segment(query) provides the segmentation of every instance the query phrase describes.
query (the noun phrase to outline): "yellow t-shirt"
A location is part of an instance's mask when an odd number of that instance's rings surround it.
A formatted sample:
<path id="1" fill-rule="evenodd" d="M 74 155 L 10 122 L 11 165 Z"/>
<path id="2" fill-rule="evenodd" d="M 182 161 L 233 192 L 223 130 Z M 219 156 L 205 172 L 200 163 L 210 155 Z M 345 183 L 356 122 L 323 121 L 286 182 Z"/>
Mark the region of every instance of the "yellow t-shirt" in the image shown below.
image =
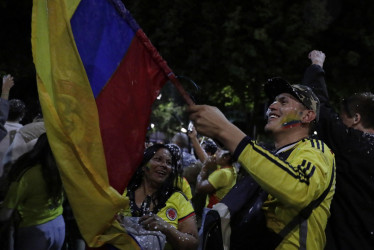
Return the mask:
<path id="1" fill-rule="evenodd" d="M 195 215 L 195 213 L 191 203 L 182 192 L 176 191 L 178 192 L 174 192 L 166 202 L 164 208 L 160 209 L 157 215 L 177 229 L 178 229 L 178 224 L 191 217 Z M 130 207 L 121 212 L 123 216 L 132 216 Z M 171 245 L 167 242 L 164 249 L 168 250 L 172 249 Z M 126 188 L 122 196 L 127 196 L 127 190 Z"/>
<path id="2" fill-rule="evenodd" d="M 47 187 L 42 174 L 41 165 L 36 165 L 25 172 L 19 180 L 11 183 L 10 187 L 4 200 L 3 206 L 7 208 L 16 209 L 20 213 L 22 220 L 20 223 L 19 227 L 25 227 L 43 224 L 54 219 L 63 213 L 62 199 L 57 207 L 53 206 L 47 192 Z"/>
<path id="3" fill-rule="evenodd" d="M 185 195 L 180 192 L 174 192 L 166 202 L 166 204 L 157 214 L 161 218 L 178 229 L 178 223 L 179 223 L 195 215 L 195 213 L 191 203 L 185 196 Z M 124 216 L 132 216 L 131 211 L 129 207 L 122 212 Z M 127 188 L 124 192 L 123 196 L 127 196 Z"/>
<path id="4" fill-rule="evenodd" d="M 185 177 L 182 177 L 182 181 L 181 182 L 179 177 L 178 180 L 178 186 L 186 196 L 188 199 L 189 200 L 193 199 L 192 198 L 192 194 L 190 185 Z"/>
<path id="5" fill-rule="evenodd" d="M 207 196 L 206 207 L 211 208 L 216 204 L 222 200 L 223 198 L 231 189 L 236 183 L 237 173 L 236 174 L 236 169 L 232 166 L 227 166 L 223 167 L 219 166 L 218 167 L 214 172 L 210 174 L 208 178 L 208 182 L 214 187 L 216 191 L 212 193 Z"/>

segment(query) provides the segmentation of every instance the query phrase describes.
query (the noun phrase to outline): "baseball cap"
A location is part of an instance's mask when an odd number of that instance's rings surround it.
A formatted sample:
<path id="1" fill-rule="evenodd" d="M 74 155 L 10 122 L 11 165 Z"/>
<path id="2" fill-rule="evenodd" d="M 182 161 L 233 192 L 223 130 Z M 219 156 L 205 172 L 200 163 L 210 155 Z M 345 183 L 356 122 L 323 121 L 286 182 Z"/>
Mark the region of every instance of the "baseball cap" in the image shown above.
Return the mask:
<path id="1" fill-rule="evenodd" d="M 279 77 L 275 77 L 268 80 L 264 87 L 265 93 L 270 100 L 274 100 L 276 96 L 282 93 L 286 93 L 290 94 L 296 98 L 302 104 L 309 109 L 314 111 L 316 114 L 316 121 L 319 121 L 320 102 L 318 98 L 314 93 L 311 88 L 305 85 L 297 84 L 292 85 L 284 79 Z"/>

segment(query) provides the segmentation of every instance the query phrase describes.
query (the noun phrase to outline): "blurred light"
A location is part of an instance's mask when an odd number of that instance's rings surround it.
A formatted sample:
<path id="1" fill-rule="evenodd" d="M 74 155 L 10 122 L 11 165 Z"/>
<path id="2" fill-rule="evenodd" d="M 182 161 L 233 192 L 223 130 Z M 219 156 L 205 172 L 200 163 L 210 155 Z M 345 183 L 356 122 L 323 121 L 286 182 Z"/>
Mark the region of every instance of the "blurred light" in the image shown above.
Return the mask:
<path id="1" fill-rule="evenodd" d="M 182 127 L 181 130 L 181 132 L 186 133 L 187 131 L 188 130 Z"/>
<path id="2" fill-rule="evenodd" d="M 161 93 L 157 96 L 157 100 L 160 100 L 162 98 L 162 94 Z"/>
<path id="3" fill-rule="evenodd" d="M 152 122 L 150 125 L 152 129 L 155 127 L 155 126 Z"/>

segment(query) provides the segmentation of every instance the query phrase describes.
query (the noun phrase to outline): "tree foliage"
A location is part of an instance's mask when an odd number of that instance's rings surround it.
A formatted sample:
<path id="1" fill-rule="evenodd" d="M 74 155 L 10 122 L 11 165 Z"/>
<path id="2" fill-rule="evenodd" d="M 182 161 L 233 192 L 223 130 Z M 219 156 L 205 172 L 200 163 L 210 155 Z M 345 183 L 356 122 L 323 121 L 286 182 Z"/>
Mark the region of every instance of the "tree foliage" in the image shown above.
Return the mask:
<path id="1" fill-rule="evenodd" d="M 264 107 L 266 101 L 262 88 L 267 79 L 274 76 L 281 76 L 293 83 L 301 82 L 303 72 L 310 62 L 307 57 L 308 52 L 314 49 L 323 50 L 327 55 L 325 66 L 328 86 L 332 100 L 336 102 L 343 96 L 360 91 L 372 91 L 373 75 L 371 71 L 374 52 L 374 21 L 372 17 L 374 2 L 369 0 L 352 1 L 344 0 L 280 0 L 276 1 L 264 0 L 231 1 L 211 0 L 200 1 L 196 0 L 122 0 L 163 57 L 176 74 L 187 76 L 194 80 L 201 88 L 194 96 L 197 103 L 205 103 L 218 106 L 227 114 L 232 121 L 238 123 L 248 133 L 261 126 Z M 25 84 L 35 84 L 35 75 L 31 58 L 30 42 L 31 0 L 7 1 L 0 4 L 2 12 L 1 19 L 4 32 L 9 39 L 2 39 L 0 71 L 13 73 L 17 79 L 24 79 Z M 169 88 L 171 99 L 163 99 L 174 104 L 164 103 L 161 110 L 175 109 L 183 103 L 178 95 Z M 173 118 L 165 113 L 163 122 Z M 186 89 L 190 88 L 189 83 L 184 82 Z"/>
<path id="2" fill-rule="evenodd" d="M 293 83 L 300 82 L 305 69 L 310 63 L 307 57 L 308 52 L 314 49 L 323 50 L 327 55 L 327 60 L 325 64 L 326 76 L 331 97 L 336 102 L 342 96 L 358 91 L 371 90 L 372 77 L 370 71 L 374 45 L 372 25 L 373 21 L 370 15 L 374 4 L 370 1 L 308 0 L 295 1 L 285 0 L 280 1 L 260 0 L 238 1 L 215 1 L 211 0 L 171 1 L 162 0 L 156 1 L 139 0 L 124 2 L 135 18 L 176 74 L 188 75 L 202 87 L 197 99 L 199 103 L 206 103 L 218 106 L 239 123 L 247 124 L 243 129 L 249 132 L 262 121 L 265 99 L 261 86 L 270 77 L 281 76 Z"/>

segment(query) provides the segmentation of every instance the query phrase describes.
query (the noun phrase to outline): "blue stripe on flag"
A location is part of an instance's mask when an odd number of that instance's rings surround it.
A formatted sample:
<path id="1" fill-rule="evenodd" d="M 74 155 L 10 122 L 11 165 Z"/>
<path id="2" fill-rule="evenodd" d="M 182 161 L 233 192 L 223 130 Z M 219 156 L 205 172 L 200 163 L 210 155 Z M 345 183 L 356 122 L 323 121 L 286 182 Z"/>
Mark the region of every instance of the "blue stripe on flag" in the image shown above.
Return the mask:
<path id="1" fill-rule="evenodd" d="M 80 3 L 71 20 L 71 25 L 76 45 L 83 63 L 95 98 L 98 96 L 102 89 L 109 80 L 119 65 L 127 51 L 135 34 L 133 30 L 120 15 L 112 4 L 106 0 L 82 0 Z M 92 39 L 93 36 L 97 39 Z"/>

